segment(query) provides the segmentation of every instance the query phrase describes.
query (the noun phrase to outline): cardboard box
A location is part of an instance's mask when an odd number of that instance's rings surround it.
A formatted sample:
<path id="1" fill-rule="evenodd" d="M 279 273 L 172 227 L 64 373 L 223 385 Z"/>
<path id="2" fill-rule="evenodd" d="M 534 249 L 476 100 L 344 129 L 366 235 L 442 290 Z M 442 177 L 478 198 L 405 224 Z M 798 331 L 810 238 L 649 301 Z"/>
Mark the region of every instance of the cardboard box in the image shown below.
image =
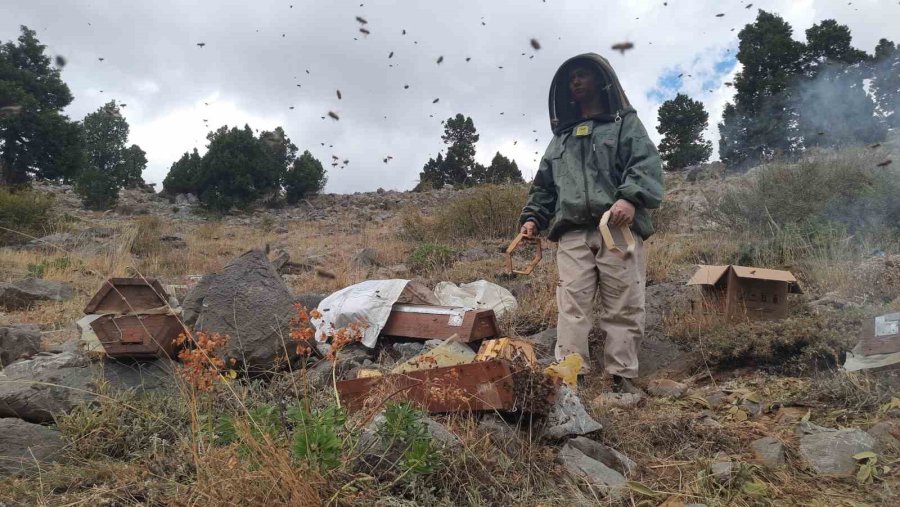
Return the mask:
<path id="1" fill-rule="evenodd" d="M 860 348 L 863 355 L 888 354 L 900 352 L 900 313 L 892 313 L 865 320 L 863 323 L 862 333 L 860 339 Z"/>
<path id="2" fill-rule="evenodd" d="M 803 293 L 796 279 L 789 271 L 731 265 L 723 266 L 701 266 L 686 285 L 697 285 L 701 287 L 706 304 L 717 311 L 734 318 L 771 319 L 785 318 L 787 311 L 787 294 L 792 293 Z"/>

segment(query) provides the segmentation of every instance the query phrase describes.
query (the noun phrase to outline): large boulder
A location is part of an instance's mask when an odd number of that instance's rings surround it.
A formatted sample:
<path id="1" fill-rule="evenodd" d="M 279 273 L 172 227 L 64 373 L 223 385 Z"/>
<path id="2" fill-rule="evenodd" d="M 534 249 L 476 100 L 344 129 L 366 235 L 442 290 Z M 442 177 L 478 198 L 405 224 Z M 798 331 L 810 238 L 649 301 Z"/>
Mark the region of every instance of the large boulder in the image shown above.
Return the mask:
<path id="1" fill-rule="evenodd" d="M 193 329 L 225 335 L 229 338 L 222 354 L 224 358 L 233 358 L 244 366 L 249 373 L 256 374 L 272 371 L 282 364 L 287 352 L 290 360 L 295 356 L 295 349 L 290 342 L 290 319 L 295 316 L 293 296 L 262 250 L 250 250 L 232 261 L 212 277 L 203 299 L 201 310 Z"/>
<path id="2" fill-rule="evenodd" d="M 40 351 L 41 341 L 41 333 L 38 326 L 30 324 L 20 325 L 4 326 L 0 327 L 0 369 L 20 359 L 30 357 L 36 354 Z"/>
<path id="3" fill-rule="evenodd" d="M 859 453 L 867 451 L 873 451 L 876 446 L 876 439 L 864 431 L 856 428 L 834 429 L 818 426 L 804 421 L 797 429 L 800 436 L 799 444 L 799 453 L 815 472 L 819 474 L 841 476 L 851 476 L 856 473 L 858 465 L 853 456 Z"/>
<path id="4" fill-rule="evenodd" d="M 92 401 L 96 395 L 98 381 L 105 381 L 112 390 L 136 389 L 143 391 L 167 388 L 172 385 L 172 364 L 167 361 L 155 361 L 138 363 L 111 361 L 93 362 L 78 352 L 63 352 L 55 355 L 39 355 L 31 359 L 13 363 L 0 373 L 0 417 L 13 417 L 36 423 L 51 423 L 57 415 L 67 413 L 80 404 Z"/>
<path id="5" fill-rule="evenodd" d="M 46 301 L 55 301 L 60 302 L 70 300 L 74 295 L 74 289 L 68 283 L 32 278 L 24 279 L 0 285 L 0 306 L 8 310 L 18 310 L 28 308 L 37 302 Z"/>
<path id="6" fill-rule="evenodd" d="M 2 418 L 0 422 L 0 477 L 27 472 L 40 463 L 54 460 L 64 446 L 64 442 L 58 430 L 12 418 Z"/>

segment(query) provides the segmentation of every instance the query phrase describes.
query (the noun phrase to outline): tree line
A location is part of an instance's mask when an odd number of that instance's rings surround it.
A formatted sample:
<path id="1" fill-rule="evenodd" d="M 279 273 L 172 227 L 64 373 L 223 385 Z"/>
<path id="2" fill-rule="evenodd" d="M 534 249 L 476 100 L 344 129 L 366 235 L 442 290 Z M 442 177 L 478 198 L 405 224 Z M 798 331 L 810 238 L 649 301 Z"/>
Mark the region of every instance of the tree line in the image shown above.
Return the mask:
<path id="1" fill-rule="evenodd" d="M 806 29 L 806 43 L 793 40 L 793 27 L 777 15 L 760 10 L 755 21 L 740 30 L 737 60 L 743 65 L 732 83 L 736 91 L 733 101 L 726 105 L 719 127 L 719 157 L 729 168 L 739 169 L 779 156 L 789 156 L 814 147 L 837 147 L 873 143 L 883 140 L 889 128 L 900 126 L 900 51 L 894 42 L 882 38 L 871 55 L 852 46 L 850 29 L 829 18 Z M 680 93 L 660 106 L 658 130 L 663 137 L 658 147 L 667 169 L 676 170 L 709 160 L 713 144 L 701 135 L 708 125 L 708 114 L 700 102 Z"/>
<path id="2" fill-rule="evenodd" d="M 145 186 L 142 174 L 147 165 L 146 153 L 137 145 L 128 143 L 129 126 L 122 112 L 126 105 L 112 100 L 79 121 L 73 121 L 61 111 L 73 101 L 73 95 L 59 74 L 66 61 L 62 57 L 50 58 L 32 30 L 22 25 L 19 39 L 0 45 L 0 184 L 13 189 L 35 180 L 52 180 L 72 184 L 86 207 L 99 210 L 109 209 L 116 204 L 120 189 Z M 223 127 L 208 134 L 207 152 L 201 157 L 196 148 L 173 164 L 163 184 L 163 192 L 168 194 L 193 193 L 209 208 L 222 211 L 235 207 L 246 208 L 261 198 L 278 199 L 283 195 L 288 202 L 296 202 L 305 196 L 322 190 L 328 178 L 322 164 L 307 151 L 297 157 L 298 150 L 281 127 L 256 135 L 246 124 L 243 129 Z"/>

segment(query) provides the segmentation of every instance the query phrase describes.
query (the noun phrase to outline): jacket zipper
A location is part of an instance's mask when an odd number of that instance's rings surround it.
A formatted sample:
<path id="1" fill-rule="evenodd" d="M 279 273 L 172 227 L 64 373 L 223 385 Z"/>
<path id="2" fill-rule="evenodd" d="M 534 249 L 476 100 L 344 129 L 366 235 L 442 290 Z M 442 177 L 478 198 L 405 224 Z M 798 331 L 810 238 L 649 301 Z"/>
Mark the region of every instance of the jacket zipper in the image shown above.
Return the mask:
<path id="1" fill-rule="evenodd" d="M 587 141 L 582 141 L 581 151 L 582 158 L 581 162 L 584 185 L 585 195 L 586 210 L 589 216 L 588 219 L 593 219 L 594 216 L 591 208 L 589 196 L 589 191 L 588 178 L 586 170 L 586 158 L 587 156 L 585 142 Z M 586 136 L 593 146 L 592 134 L 591 136 Z"/>

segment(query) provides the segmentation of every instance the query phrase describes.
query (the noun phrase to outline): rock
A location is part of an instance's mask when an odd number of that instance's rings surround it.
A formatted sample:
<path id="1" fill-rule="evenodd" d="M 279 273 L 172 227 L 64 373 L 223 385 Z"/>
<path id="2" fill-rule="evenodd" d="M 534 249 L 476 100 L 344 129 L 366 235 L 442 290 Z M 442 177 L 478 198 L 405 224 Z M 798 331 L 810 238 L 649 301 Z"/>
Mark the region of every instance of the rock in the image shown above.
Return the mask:
<path id="1" fill-rule="evenodd" d="M 377 257 L 378 258 L 377 252 L 373 249 L 368 247 L 361 250 L 355 254 L 351 261 L 353 266 L 363 269 L 373 267 L 378 265 Z"/>
<path id="2" fill-rule="evenodd" d="M 290 332 L 289 320 L 295 315 L 292 295 L 262 250 L 251 250 L 233 260 L 212 278 L 202 304 L 202 308 L 194 329 L 209 332 L 216 332 L 230 337 L 221 355 L 227 358 L 235 358 L 250 374 L 260 374 L 275 369 L 284 359 L 286 348 L 289 360 L 296 356 L 295 348 L 285 344 L 282 340 L 289 340 Z"/>
<path id="3" fill-rule="evenodd" d="M 421 353 L 424 348 L 424 344 L 420 342 L 400 342 L 392 344 L 393 350 L 400 354 L 400 358 L 396 361 L 400 363 L 404 362 Z"/>
<path id="4" fill-rule="evenodd" d="M 751 417 L 756 417 L 762 414 L 762 404 L 746 399 L 742 399 L 740 404 L 740 408 L 744 409 Z"/>
<path id="5" fill-rule="evenodd" d="M 555 402 L 546 418 L 544 431 L 541 436 L 552 439 L 561 439 L 566 437 L 584 435 L 602 429 L 602 425 L 591 417 L 587 412 L 577 394 L 565 384 L 561 384 Z"/>
<path id="6" fill-rule="evenodd" d="M 734 467 L 733 461 L 724 453 L 720 452 L 716 456 L 710 467 L 711 474 L 716 481 L 723 483 L 729 481 L 732 475 Z"/>
<path id="7" fill-rule="evenodd" d="M 14 418 L 2 418 L 0 422 L 0 477 L 26 473 L 39 464 L 55 460 L 65 444 L 58 430 Z"/>
<path id="8" fill-rule="evenodd" d="M 289 231 L 287 227 L 281 226 L 274 228 L 273 232 L 276 234 L 288 234 Z"/>
<path id="9" fill-rule="evenodd" d="M 757 439 L 751 443 L 751 448 L 754 452 L 755 460 L 759 463 L 767 467 L 774 468 L 785 464 L 784 446 L 781 441 L 773 437 L 768 436 Z"/>
<path id="10" fill-rule="evenodd" d="M 624 409 L 635 407 L 644 399 L 642 395 L 631 393 L 615 393 L 607 392 L 601 394 L 595 398 L 592 404 L 595 407 L 610 407 Z"/>
<path id="11" fill-rule="evenodd" d="M 617 498 L 623 495 L 627 480 L 623 474 L 600 461 L 591 457 L 570 441 L 564 445 L 557 455 L 557 459 L 565 467 L 569 474 L 586 482 L 612 498 Z"/>
<path id="12" fill-rule="evenodd" d="M 802 422 L 797 430 L 801 436 L 799 442 L 799 454 L 817 474 L 848 476 L 855 474 L 858 467 L 853 455 L 861 452 L 874 450 L 877 441 L 871 435 L 857 428 L 837 429 L 824 428 L 807 422 Z"/>
<path id="13" fill-rule="evenodd" d="M 181 249 L 187 247 L 187 242 L 181 237 L 173 235 L 162 235 L 159 239 L 160 243 L 163 248 L 174 249 Z"/>
<path id="14" fill-rule="evenodd" d="M 541 358 L 554 359 L 554 352 L 557 336 L 557 328 L 550 328 L 536 334 L 522 338 L 534 345 L 536 354 Z"/>
<path id="15" fill-rule="evenodd" d="M 294 304 L 298 304 L 308 309 L 309 310 L 316 309 L 323 299 L 328 296 L 328 294 L 314 293 L 305 293 L 294 296 L 293 300 Z"/>
<path id="16" fill-rule="evenodd" d="M 654 379 L 649 383 L 647 391 L 652 395 L 659 397 L 668 397 L 679 398 L 683 396 L 689 387 L 682 383 L 667 379 Z"/>
<path id="17" fill-rule="evenodd" d="M 624 454 L 610 447 L 590 439 L 583 437 L 577 437 L 571 440 L 566 444 L 576 448 L 589 457 L 600 462 L 625 476 L 633 475 L 637 470 L 637 464 Z"/>
<path id="18" fill-rule="evenodd" d="M 51 423 L 56 415 L 69 412 L 77 405 L 91 401 L 97 388 L 97 380 L 109 381 L 109 387 L 116 390 L 135 389 L 142 391 L 165 389 L 171 386 L 172 368 L 170 361 L 152 361 L 144 363 L 131 363 L 112 361 L 93 362 L 78 352 L 64 352 L 52 355 L 38 355 L 31 359 L 11 364 L 0 373 L 0 417 L 16 417 L 33 423 Z"/>
<path id="19" fill-rule="evenodd" d="M 30 324 L 4 326 L 0 327 L 0 369 L 18 360 L 31 357 L 40 351 L 41 343 L 41 333 L 38 326 Z"/>
<path id="20" fill-rule="evenodd" d="M 8 310 L 18 310 L 27 308 L 40 301 L 53 301 L 60 302 L 70 300 L 74 295 L 74 289 L 68 283 L 32 278 L 28 278 L 9 283 L 0 284 L 0 305 Z"/>
<path id="21" fill-rule="evenodd" d="M 879 422 L 872 426 L 867 432 L 870 435 L 883 447 L 890 449 L 900 450 L 900 420 L 894 419 Z"/>
<path id="22" fill-rule="evenodd" d="M 187 293 L 182 304 L 182 322 L 187 326 L 194 326 L 202 311 L 204 300 L 216 274 L 207 274 L 202 277 Z"/>

